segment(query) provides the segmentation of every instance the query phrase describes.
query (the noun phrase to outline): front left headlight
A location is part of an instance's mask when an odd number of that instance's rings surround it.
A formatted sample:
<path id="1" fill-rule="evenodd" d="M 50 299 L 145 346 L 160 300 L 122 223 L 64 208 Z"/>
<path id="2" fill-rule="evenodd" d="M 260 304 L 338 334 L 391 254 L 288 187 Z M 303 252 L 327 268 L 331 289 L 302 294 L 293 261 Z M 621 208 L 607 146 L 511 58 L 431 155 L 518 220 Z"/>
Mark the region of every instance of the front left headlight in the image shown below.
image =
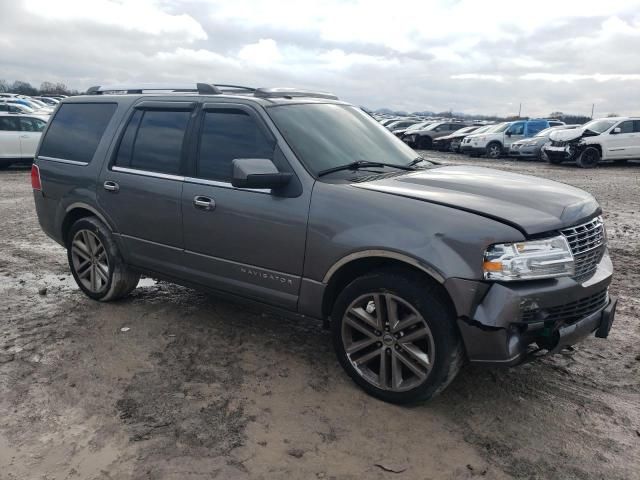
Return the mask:
<path id="1" fill-rule="evenodd" d="M 485 252 L 483 265 L 484 277 L 487 280 L 508 281 L 541 279 L 568 276 L 574 275 L 574 259 L 569 245 L 565 237 L 560 235 L 552 238 L 512 243 L 496 244 L 489 247 Z"/>

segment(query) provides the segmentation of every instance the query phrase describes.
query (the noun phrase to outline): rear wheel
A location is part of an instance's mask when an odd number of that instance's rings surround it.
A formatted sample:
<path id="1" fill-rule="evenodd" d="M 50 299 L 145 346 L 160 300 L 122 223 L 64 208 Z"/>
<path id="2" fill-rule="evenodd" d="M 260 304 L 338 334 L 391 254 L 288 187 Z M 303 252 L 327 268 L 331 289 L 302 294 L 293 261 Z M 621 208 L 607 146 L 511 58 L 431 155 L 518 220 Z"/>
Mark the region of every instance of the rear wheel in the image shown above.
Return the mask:
<path id="1" fill-rule="evenodd" d="M 67 244 L 68 260 L 73 276 L 81 290 L 90 298 L 101 301 L 111 301 L 126 296 L 136 287 L 139 280 L 139 274 L 132 272 L 128 266 L 124 263 L 109 229 L 99 220 L 95 217 L 85 217 L 76 221 L 72 226 L 67 236 L 68 240 Z"/>
<path id="2" fill-rule="evenodd" d="M 445 388 L 458 372 L 463 360 L 462 346 L 456 330 L 454 317 L 441 293 L 435 287 L 416 275 L 391 270 L 375 272 L 355 280 L 343 290 L 336 301 L 332 314 L 332 330 L 334 346 L 340 363 L 355 382 L 368 393 L 385 401 L 396 403 L 408 403 L 432 398 Z"/>
<path id="3" fill-rule="evenodd" d="M 582 152 L 576 161 L 577 165 L 582 168 L 593 168 L 597 166 L 600 161 L 601 156 L 599 150 L 594 147 L 588 147 Z"/>
<path id="4" fill-rule="evenodd" d="M 502 146 L 497 142 L 491 142 L 486 148 L 486 156 L 493 159 L 498 158 L 502 155 Z"/>

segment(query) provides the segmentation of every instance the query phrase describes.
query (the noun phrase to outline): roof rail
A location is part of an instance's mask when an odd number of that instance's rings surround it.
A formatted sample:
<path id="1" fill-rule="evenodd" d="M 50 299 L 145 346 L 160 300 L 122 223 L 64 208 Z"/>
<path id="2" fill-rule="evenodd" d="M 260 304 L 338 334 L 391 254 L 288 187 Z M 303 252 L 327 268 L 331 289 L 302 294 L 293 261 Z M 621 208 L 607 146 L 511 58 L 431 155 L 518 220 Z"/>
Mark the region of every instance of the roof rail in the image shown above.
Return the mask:
<path id="1" fill-rule="evenodd" d="M 239 90 L 246 91 L 250 93 L 256 92 L 256 88 L 243 86 L 226 84 L 214 84 L 214 86 L 221 90 Z"/>
<path id="2" fill-rule="evenodd" d="M 141 94 L 147 91 L 160 91 L 183 92 L 194 92 L 202 94 L 219 94 L 223 92 L 214 85 L 206 83 L 197 83 L 181 84 L 177 85 L 173 84 L 157 84 L 130 84 L 99 86 L 93 86 L 88 89 L 86 93 L 95 95 L 106 94 Z"/>
<path id="3" fill-rule="evenodd" d="M 324 92 L 318 92 L 293 88 L 259 88 L 254 91 L 254 96 L 262 98 L 283 98 L 306 97 L 327 99 L 334 100 L 338 100 L 337 96 L 333 94 Z"/>

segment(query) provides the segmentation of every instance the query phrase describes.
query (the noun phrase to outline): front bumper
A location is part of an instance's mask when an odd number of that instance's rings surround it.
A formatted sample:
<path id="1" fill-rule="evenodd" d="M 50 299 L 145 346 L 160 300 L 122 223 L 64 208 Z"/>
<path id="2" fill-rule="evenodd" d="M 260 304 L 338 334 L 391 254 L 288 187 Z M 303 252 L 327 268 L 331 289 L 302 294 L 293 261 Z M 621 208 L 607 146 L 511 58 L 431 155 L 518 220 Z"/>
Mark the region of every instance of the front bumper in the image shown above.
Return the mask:
<path id="1" fill-rule="evenodd" d="M 459 316 L 458 323 L 469 361 L 473 364 L 498 365 L 515 365 L 541 355 L 557 353 L 563 348 L 574 344 L 595 332 L 602 338 L 607 336 L 615 315 L 616 299 L 608 295 L 607 290 L 612 278 L 612 266 L 609 256 L 606 252 L 594 275 L 581 284 L 569 277 L 537 281 L 487 284 L 483 282 L 451 279 L 444 284 L 450 292 L 474 292 L 473 297 L 480 300 L 466 301 L 454 301 Z M 583 316 L 575 318 L 561 312 L 568 312 L 572 305 L 588 305 Z M 576 307 L 575 312 L 583 311 Z"/>
<path id="2" fill-rule="evenodd" d="M 542 148 L 544 152 L 550 160 L 560 162 L 574 160 L 577 152 L 577 149 L 570 146 L 546 146 Z"/>
<path id="3" fill-rule="evenodd" d="M 486 153 L 486 147 L 484 146 L 476 146 L 472 145 L 468 147 L 470 148 L 465 149 L 464 152 L 473 155 L 485 155 Z"/>

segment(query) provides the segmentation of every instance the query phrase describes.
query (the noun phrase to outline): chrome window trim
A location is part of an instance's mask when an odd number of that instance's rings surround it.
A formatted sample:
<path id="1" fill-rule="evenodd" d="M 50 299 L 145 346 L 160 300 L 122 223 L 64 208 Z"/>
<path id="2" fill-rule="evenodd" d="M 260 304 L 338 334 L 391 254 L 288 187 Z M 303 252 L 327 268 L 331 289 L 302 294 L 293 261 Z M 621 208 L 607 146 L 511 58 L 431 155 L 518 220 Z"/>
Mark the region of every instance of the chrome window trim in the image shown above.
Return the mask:
<path id="1" fill-rule="evenodd" d="M 123 167 L 114 166 L 110 169 L 115 172 L 128 173 L 143 176 L 165 179 L 177 181 L 184 181 L 186 177 L 182 176 L 162 173 Z"/>
<path id="2" fill-rule="evenodd" d="M 271 189 L 258 189 L 242 188 L 234 187 L 231 182 L 218 181 L 214 180 L 204 179 L 193 177 L 185 177 L 184 181 L 191 183 L 202 185 L 218 187 L 252 192 L 256 193 L 271 194 Z"/>
<path id="3" fill-rule="evenodd" d="M 81 166 L 85 166 L 89 165 L 89 162 L 78 161 L 72 160 L 62 159 L 53 157 L 43 156 L 38 156 L 37 159 L 40 160 L 44 160 L 56 162 L 61 163 Z"/>

